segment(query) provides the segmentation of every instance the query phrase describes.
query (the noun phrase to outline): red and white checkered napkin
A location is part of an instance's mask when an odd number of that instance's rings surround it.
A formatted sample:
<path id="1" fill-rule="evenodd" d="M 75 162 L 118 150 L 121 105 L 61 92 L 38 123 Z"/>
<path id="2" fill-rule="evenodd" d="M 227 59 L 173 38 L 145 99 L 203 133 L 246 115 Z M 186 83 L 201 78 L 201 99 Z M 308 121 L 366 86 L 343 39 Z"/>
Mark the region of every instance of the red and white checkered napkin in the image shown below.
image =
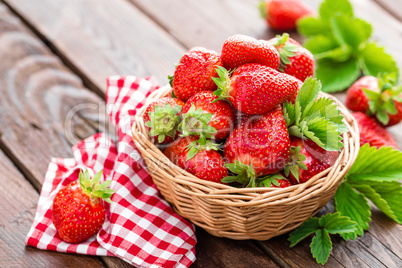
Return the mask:
<path id="1" fill-rule="evenodd" d="M 142 159 L 131 138 L 131 121 L 134 117 L 136 110 L 143 105 L 147 96 L 154 90 L 159 87 L 148 78 L 124 77 L 110 77 L 108 81 L 108 87 L 106 95 L 106 102 L 111 122 L 116 126 L 119 139 L 117 148 L 113 141 L 102 134 L 97 134 L 79 143 L 73 147 L 74 158 L 68 159 L 53 158 L 48 168 L 40 196 L 34 221 L 26 239 L 26 244 L 37 248 L 62 252 L 106 256 L 117 256 L 136 266 L 143 267 L 189 267 L 195 260 L 195 249 L 196 239 L 193 225 L 179 215 L 175 214 L 167 202 L 162 198 L 143 164 Z M 104 179 L 113 181 L 110 187 L 117 192 L 112 197 L 113 204 L 106 204 L 107 218 L 101 229 L 97 235 L 79 244 L 69 244 L 60 240 L 51 219 L 51 211 L 53 200 L 58 191 L 72 181 L 77 180 L 80 169 L 88 169 L 92 175 L 103 168 L 104 174 Z"/>

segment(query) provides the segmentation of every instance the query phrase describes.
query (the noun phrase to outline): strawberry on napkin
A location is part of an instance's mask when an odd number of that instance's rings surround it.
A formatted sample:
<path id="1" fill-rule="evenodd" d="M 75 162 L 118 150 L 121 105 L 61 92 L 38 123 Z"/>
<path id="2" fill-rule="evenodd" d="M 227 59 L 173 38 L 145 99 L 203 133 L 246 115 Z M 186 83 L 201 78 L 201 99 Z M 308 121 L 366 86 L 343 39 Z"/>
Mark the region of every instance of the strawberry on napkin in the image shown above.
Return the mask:
<path id="1" fill-rule="evenodd" d="M 117 145 L 105 135 L 100 133 L 86 139 L 73 147 L 74 158 L 66 159 L 53 158 L 48 168 L 42 188 L 34 221 L 25 241 L 27 245 L 42 249 L 62 252 L 104 256 L 116 256 L 138 267 L 189 267 L 195 260 L 195 249 L 196 239 L 193 225 L 179 215 L 175 214 L 167 202 L 162 198 L 145 167 L 141 156 L 131 138 L 131 124 L 137 109 L 143 106 L 147 96 L 158 87 L 150 78 L 126 77 L 110 77 L 107 82 L 106 103 L 111 122 L 115 125 L 118 135 L 118 141 Z M 60 239 L 52 222 L 52 208 L 53 200 L 58 191 L 73 181 L 78 179 L 78 175 L 81 169 L 90 171 L 92 176 L 103 168 L 104 180 L 112 180 L 110 188 L 117 192 L 112 197 L 112 204 L 106 203 L 106 219 L 98 234 L 85 241 L 78 244 L 69 244 Z"/>

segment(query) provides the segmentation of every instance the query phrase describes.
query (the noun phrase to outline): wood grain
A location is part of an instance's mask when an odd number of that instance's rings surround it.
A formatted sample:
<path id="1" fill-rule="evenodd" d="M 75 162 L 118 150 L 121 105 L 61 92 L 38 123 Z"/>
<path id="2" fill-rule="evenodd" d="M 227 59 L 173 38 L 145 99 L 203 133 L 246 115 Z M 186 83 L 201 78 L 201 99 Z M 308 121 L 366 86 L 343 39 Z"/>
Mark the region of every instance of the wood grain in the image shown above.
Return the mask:
<path id="1" fill-rule="evenodd" d="M 0 191 L 2 194 L 0 201 L 1 214 L 0 221 L 0 267 L 76 267 L 80 266 L 89 267 L 104 267 L 103 263 L 96 257 L 80 255 L 73 255 L 54 252 L 47 252 L 31 247 L 24 247 L 24 241 L 27 234 L 33 221 L 39 195 L 35 189 L 28 182 L 4 154 L 1 150 L 0 153 Z"/>
<path id="2" fill-rule="evenodd" d="M 0 145 L 7 151 L 7 155 L 12 157 L 17 166 L 27 174 L 37 190 L 40 190 L 43 179 L 50 157 L 71 157 L 71 143 L 63 131 L 71 128 L 75 138 L 80 139 L 87 137 L 96 132 L 100 125 L 104 125 L 104 118 L 96 118 L 103 114 L 98 111 L 84 110 L 75 117 L 71 126 L 65 124 L 64 120 L 70 110 L 80 104 L 97 105 L 102 108 L 105 104 L 93 93 L 83 87 L 79 78 L 64 67 L 60 61 L 36 38 L 29 33 L 18 19 L 9 14 L 4 5 L 0 4 L 0 47 L 5 48 L 0 50 L 0 55 L 3 59 L 0 63 L 0 91 L 3 95 L 0 105 L 4 111 L 4 116 L 0 117 L 1 135 Z M 230 264 L 232 247 L 216 240 L 211 239 L 211 241 L 197 246 L 200 252 L 207 251 L 212 246 L 219 248 L 220 252 L 229 258 L 220 262 Z M 126 267 L 131 266 L 117 258 L 105 258 L 101 258 L 108 267 Z M 238 265 L 245 267 L 254 256 L 254 252 L 246 251 L 243 254 L 244 258 L 238 260 Z M 196 264 L 204 268 L 210 262 L 209 258 L 201 259 Z M 240 243 L 246 248 L 254 246 L 251 241 Z M 43 259 L 50 253 L 43 251 L 42 255 Z M 264 263 L 272 263 L 270 259 L 265 257 Z M 70 259 L 75 257 L 69 254 Z M 264 255 L 260 253 L 260 258 Z"/>
<path id="3" fill-rule="evenodd" d="M 375 0 L 375 2 L 376 2 L 388 12 L 391 14 L 401 22 L 402 22 L 402 2 L 398 0 Z"/>
<path id="4" fill-rule="evenodd" d="M 267 257 L 265 253 L 253 243 L 250 241 L 240 241 L 214 237 L 201 228 L 196 228 L 197 241 L 196 249 L 197 259 L 192 267 L 197 268 L 222 267 L 279 267 L 274 261 Z"/>
<path id="5" fill-rule="evenodd" d="M 49 49 L 23 27 L 20 21 L 10 14 L 2 3 L 0 9 L 0 88 L 2 96 L 0 100 L 1 113 L 0 122 L 0 146 L 21 168 L 26 174 L 35 188 L 39 189 L 49 161 L 51 157 L 66 157 L 71 156 L 70 148 L 72 144 L 96 132 L 98 128 L 106 128 L 103 101 L 95 94 L 84 88 L 80 79 L 69 71 L 49 50 Z M 80 108 L 76 113 L 72 113 L 73 107 Z"/>
<path id="6" fill-rule="evenodd" d="M 88 86 L 102 94 L 105 90 L 105 78 L 111 75 L 121 75 L 154 76 L 162 83 L 167 83 L 167 76 L 174 71 L 174 63 L 178 62 L 182 56 L 183 48 L 154 22 L 125 0 L 73 0 L 69 1 L 61 0 L 13 0 L 5 2 L 25 19 L 30 26 L 48 42 L 61 58 L 82 77 Z"/>

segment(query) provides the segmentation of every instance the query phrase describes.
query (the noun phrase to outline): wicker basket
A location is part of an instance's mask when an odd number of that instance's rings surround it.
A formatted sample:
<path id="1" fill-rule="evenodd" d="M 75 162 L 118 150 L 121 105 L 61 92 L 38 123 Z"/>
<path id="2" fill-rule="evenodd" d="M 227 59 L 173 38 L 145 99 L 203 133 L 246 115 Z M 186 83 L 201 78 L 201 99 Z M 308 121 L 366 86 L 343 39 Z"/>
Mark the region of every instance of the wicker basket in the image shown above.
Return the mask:
<path id="1" fill-rule="evenodd" d="M 345 175 L 349 170 L 357 157 L 359 149 L 359 133 L 356 121 L 346 108 L 333 97 L 324 93 L 319 94 L 333 99 L 337 102 L 345 119 L 349 132 L 343 134 L 344 147 L 335 164 L 330 168 L 315 176 L 305 183 L 284 188 L 258 188 L 258 191 L 266 191 L 262 194 L 256 193 L 256 188 L 237 188 L 199 179 L 173 164 L 150 140 L 145 129 L 142 117 L 148 103 L 165 96 L 171 89 L 168 85 L 154 92 L 148 97 L 146 105 L 137 113 L 132 129 L 133 138 L 134 142 L 141 152 L 155 183 L 163 196 L 172 206 L 177 213 L 215 236 L 241 240 L 245 239 L 266 240 L 290 231 L 298 226 L 321 209 L 331 198 Z"/>

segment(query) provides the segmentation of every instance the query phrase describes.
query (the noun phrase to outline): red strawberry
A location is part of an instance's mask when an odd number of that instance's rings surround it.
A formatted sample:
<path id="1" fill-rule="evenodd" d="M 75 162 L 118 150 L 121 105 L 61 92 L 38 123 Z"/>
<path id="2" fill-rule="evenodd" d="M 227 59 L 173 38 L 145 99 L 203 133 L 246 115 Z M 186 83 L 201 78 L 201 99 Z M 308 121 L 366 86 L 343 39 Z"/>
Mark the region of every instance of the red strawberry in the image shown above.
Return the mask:
<path id="1" fill-rule="evenodd" d="M 217 77 L 216 66 L 223 66 L 221 57 L 214 51 L 200 47 L 196 47 L 189 50 L 181 59 L 179 64 L 176 69 L 173 77 L 168 77 L 171 81 L 171 86 L 173 87 L 174 93 L 177 97 L 183 101 L 187 101 L 192 96 L 196 93 L 202 91 L 215 91 L 216 86 L 210 77 Z"/>
<path id="2" fill-rule="evenodd" d="M 300 81 L 294 77 L 277 71 L 269 67 L 258 64 L 247 64 L 237 68 L 230 79 L 229 74 L 223 67 L 218 67 L 218 74 L 220 78 L 213 78 L 219 88 L 214 94 L 219 96 L 219 99 L 226 99 L 232 103 L 235 109 L 247 114 L 263 114 L 273 109 L 278 105 L 289 99 L 297 93 Z"/>
<path id="3" fill-rule="evenodd" d="M 397 124 L 402 120 L 402 86 L 396 86 L 396 79 L 395 74 L 387 75 L 388 74 L 378 77 L 368 76 L 363 77 L 357 81 L 348 89 L 346 99 L 346 106 L 353 111 L 360 111 L 376 117 L 380 123 L 387 127 Z"/>
<path id="4" fill-rule="evenodd" d="M 284 178 L 285 179 L 277 179 L 277 181 L 279 184 L 279 186 L 278 186 L 273 183 L 271 186 L 271 187 L 278 188 L 284 188 L 288 187 L 292 185 L 290 181 L 289 180 Z"/>
<path id="5" fill-rule="evenodd" d="M 379 148 L 381 147 L 388 146 L 398 150 L 398 146 L 396 142 L 389 132 L 385 128 L 378 124 L 376 120 L 361 112 L 355 112 L 352 114 L 356 119 L 359 125 L 360 139 L 360 147 L 367 143 L 371 146 Z"/>
<path id="6" fill-rule="evenodd" d="M 258 40 L 252 37 L 247 36 L 238 34 L 228 38 L 224 43 L 221 54 L 223 65 L 226 69 L 230 69 L 232 70 L 242 65 L 249 63 L 256 63 L 260 64 L 276 69 L 278 69 L 280 61 L 279 54 L 271 43 L 267 41 L 263 40 Z"/>
<path id="7" fill-rule="evenodd" d="M 252 117 L 248 120 L 237 125 L 237 126 L 229 136 L 224 146 L 224 157 L 230 164 L 225 165 L 234 173 L 239 174 L 238 176 L 232 176 L 225 180 L 225 182 L 231 182 L 236 181 L 244 185 L 253 186 L 257 185 L 256 177 L 276 173 L 283 169 L 289 160 L 290 141 L 286 123 L 283 117 L 282 107 L 278 105 L 275 109 L 265 114 Z"/>
<path id="8" fill-rule="evenodd" d="M 218 146 L 209 141 L 201 140 L 191 143 L 188 148 L 180 154 L 178 161 L 178 166 L 184 169 L 190 173 L 201 179 L 214 182 L 220 183 L 222 179 L 228 175 L 228 171 L 224 165 L 224 161 L 222 157 L 218 152 Z"/>
<path id="9" fill-rule="evenodd" d="M 148 106 L 143 116 L 145 125 L 149 133 L 149 136 L 156 140 L 159 143 L 167 143 L 173 141 L 178 134 L 177 129 L 180 119 L 181 110 L 185 103 L 178 99 L 173 99 L 168 97 L 164 97 L 164 98 L 151 102 Z"/>
<path id="10" fill-rule="evenodd" d="M 281 62 L 280 61 L 279 71 L 286 73 L 295 77 L 303 81 L 308 77 L 313 77 L 315 64 L 314 58 L 310 51 L 303 47 L 297 42 L 291 38 L 286 33 L 281 36 L 271 39 L 270 41 L 275 47 L 278 51 L 280 56 Z"/>
<path id="11" fill-rule="evenodd" d="M 172 163 L 177 164 L 178 159 L 181 154 L 185 151 L 189 144 L 197 140 L 198 140 L 199 137 L 195 136 L 188 136 L 186 137 L 181 137 L 177 139 L 173 142 L 167 145 L 163 152 L 168 158 Z"/>
<path id="12" fill-rule="evenodd" d="M 194 119 L 198 116 L 196 115 L 201 115 L 197 110 L 201 109 L 204 117 L 206 112 L 213 116 L 207 121 L 207 125 L 213 128 L 217 131 L 212 134 L 213 138 L 220 141 L 227 137 L 230 131 L 233 127 L 235 117 L 233 109 L 228 102 L 221 100 L 211 92 L 209 91 L 204 91 L 197 93 L 188 100 L 182 111 L 182 116 L 183 120 L 181 126 L 181 130 L 184 136 L 189 135 L 194 135 L 199 134 L 197 128 L 202 127 L 202 122 Z"/>
<path id="13" fill-rule="evenodd" d="M 114 191 L 107 188 L 112 181 L 107 181 L 99 184 L 102 175 L 102 171 L 98 172 L 91 181 L 87 170 L 84 175 L 81 171 L 79 178 L 79 184 L 75 181 L 71 183 L 57 193 L 53 203 L 52 216 L 52 220 L 61 239 L 66 242 L 71 243 L 79 243 L 96 234 L 103 224 L 105 217 L 105 209 L 103 204 L 102 197 L 106 202 L 111 202 L 110 198 Z"/>
<path id="14" fill-rule="evenodd" d="M 298 88 L 295 94 L 291 97 L 290 97 L 288 101 L 292 103 L 293 104 L 295 104 L 297 96 L 303 84 L 304 83 L 299 80 L 298 83 Z"/>
<path id="15" fill-rule="evenodd" d="M 327 151 L 321 147 L 311 140 L 306 140 L 291 136 L 291 146 L 290 160 L 288 164 L 285 168 L 285 174 L 293 184 L 303 183 L 307 181 L 314 176 L 334 165 L 340 153 L 339 151 Z"/>
<path id="16" fill-rule="evenodd" d="M 296 29 L 296 24 L 299 19 L 305 16 L 314 14 L 314 11 L 299 0 L 262 0 L 260 4 L 260 8 L 261 16 L 266 19 L 267 22 L 272 29 L 280 31 L 288 31 Z"/>

